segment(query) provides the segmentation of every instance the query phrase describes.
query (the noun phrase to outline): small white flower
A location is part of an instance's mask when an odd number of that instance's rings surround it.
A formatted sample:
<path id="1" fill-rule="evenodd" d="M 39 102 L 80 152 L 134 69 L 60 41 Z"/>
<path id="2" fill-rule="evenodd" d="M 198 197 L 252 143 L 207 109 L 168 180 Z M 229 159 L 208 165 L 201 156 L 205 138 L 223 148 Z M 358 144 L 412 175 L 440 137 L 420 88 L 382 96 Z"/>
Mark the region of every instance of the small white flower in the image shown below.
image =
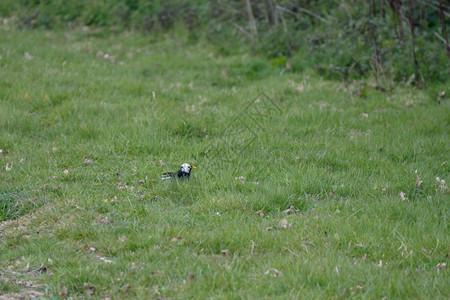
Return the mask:
<path id="1" fill-rule="evenodd" d="M 11 165 L 7 164 L 6 165 L 5 167 L 6 171 L 10 171 L 12 168 L 12 163 Z"/>
<path id="2" fill-rule="evenodd" d="M 408 200 L 408 198 L 407 198 L 405 193 L 402 191 L 400 192 L 400 196 L 403 201 Z"/>
<path id="3" fill-rule="evenodd" d="M 419 189 L 422 188 L 422 184 L 423 182 L 420 178 L 418 174 L 418 172 L 419 171 L 415 170 L 416 182 Z"/>
<path id="4" fill-rule="evenodd" d="M 447 189 L 446 182 L 444 179 L 440 179 L 439 177 L 436 177 L 436 181 L 438 184 L 442 192 L 443 191 Z"/>
<path id="5" fill-rule="evenodd" d="M 245 180 L 247 179 L 243 176 L 239 176 L 241 177 L 235 177 L 235 180 L 239 180 L 243 182 L 247 181 Z"/>
<path id="6" fill-rule="evenodd" d="M 440 184 L 441 191 L 443 191 L 447 189 L 447 188 L 445 180 L 441 179 Z"/>
<path id="7" fill-rule="evenodd" d="M 26 51 L 24 55 L 25 59 L 29 60 L 33 60 L 35 57 L 31 55 L 27 52 Z"/>
<path id="8" fill-rule="evenodd" d="M 69 173 L 69 171 L 67 169 L 63 171 L 64 175 L 68 175 Z"/>

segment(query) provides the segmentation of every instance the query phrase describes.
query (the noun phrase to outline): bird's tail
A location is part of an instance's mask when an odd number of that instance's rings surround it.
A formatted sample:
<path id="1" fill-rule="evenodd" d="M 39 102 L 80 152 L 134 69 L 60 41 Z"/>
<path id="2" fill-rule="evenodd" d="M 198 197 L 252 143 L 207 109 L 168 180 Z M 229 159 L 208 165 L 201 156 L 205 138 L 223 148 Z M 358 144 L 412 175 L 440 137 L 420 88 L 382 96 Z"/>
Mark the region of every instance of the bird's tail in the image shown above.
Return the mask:
<path id="1" fill-rule="evenodd" d="M 155 179 L 151 181 L 153 182 L 157 182 L 173 178 L 174 177 L 174 173 L 166 172 L 168 173 L 163 173 L 162 176 L 163 177 L 159 179 Z"/>

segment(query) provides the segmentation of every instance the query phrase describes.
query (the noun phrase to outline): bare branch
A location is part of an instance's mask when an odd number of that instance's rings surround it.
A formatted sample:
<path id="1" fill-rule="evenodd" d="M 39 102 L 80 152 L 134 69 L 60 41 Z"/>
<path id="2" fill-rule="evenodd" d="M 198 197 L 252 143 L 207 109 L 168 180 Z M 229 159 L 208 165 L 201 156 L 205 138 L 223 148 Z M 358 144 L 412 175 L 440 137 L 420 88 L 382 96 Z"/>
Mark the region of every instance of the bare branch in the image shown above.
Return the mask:
<path id="1" fill-rule="evenodd" d="M 439 15 L 441 23 L 442 33 L 444 35 L 443 39 L 445 39 L 446 45 L 446 53 L 449 58 L 450 56 L 450 47 L 448 38 L 447 34 L 445 18 L 444 11 L 444 7 L 443 0 L 440 0 L 439 3 Z"/>
<path id="2" fill-rule="evenodd" d="M 243 33 L 246 36 L 251 40 L 253 39 L 252 35 L 248 32 L 242 27 L 235 23 L 233 23 L 233 26 Z"/>
<path id="3" fill-rule="evenodd" d="M 253 38 L 256 38 L 257 34 L 258 34 L 257 29 L 256 23 L 253 12 L 250 0 L 246 0 L 248 17 L 249 19 L 250 28 L 252 33 Z"/>
<path id="4" fill-rule="evenodd" d="M 295 6 L 297 9 L 320 20 L 326 23 L 326 24 L 330 24 L 330 22 L 329 21 L 314 13 L 308 10 L 298 6 Z M 298 15 L 298 13 L 296 13 L 286 8 L 279 5 L 277 5 L 277 8 L 281 11 L 283 11 L 294 15 Z"/>

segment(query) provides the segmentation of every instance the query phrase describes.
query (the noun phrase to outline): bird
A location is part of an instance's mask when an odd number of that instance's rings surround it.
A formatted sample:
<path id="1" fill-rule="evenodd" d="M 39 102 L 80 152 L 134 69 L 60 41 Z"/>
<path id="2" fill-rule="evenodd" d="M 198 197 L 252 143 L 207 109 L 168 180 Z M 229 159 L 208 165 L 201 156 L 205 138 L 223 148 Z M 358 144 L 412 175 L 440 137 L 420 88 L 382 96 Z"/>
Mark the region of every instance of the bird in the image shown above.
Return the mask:
<path id="1" fill-rule="evenodd" d="M 163 180 L 174 178 L 185 179 L 185 178 L 189 179 L 190 175 L 192 169 L 196 169 L 198 167 L 194 166 L 193 166 L 187 163 L 183 163 L 180 167 L 177 172 L 168 172 L 161 174 L 164 176 L 160 179 Z"/>

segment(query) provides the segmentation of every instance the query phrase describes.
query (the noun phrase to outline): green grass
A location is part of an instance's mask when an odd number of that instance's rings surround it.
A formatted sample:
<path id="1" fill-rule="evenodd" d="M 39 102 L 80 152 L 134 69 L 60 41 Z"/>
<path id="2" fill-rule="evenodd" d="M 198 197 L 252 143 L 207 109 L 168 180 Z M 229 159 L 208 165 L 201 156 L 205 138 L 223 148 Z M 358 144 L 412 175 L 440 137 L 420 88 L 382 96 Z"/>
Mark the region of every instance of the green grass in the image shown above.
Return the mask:
<path id="1" fill-rule="evenodd" d="M 0 295 L 28 295 L 23 282 L 33 282 L 35 289 L 49 296 L 95 297 L 244 298 L 442 298 L 450 297 L 448 267 L 436 268 L 438 263 L 449 263 L 449 189 L 436 183 L 436 176 L 449 182 L 449 100 L 445 98 L 439 103 L 433 89 L 442 90 L 445 85 L 422 90 L 401 86 L 386 94 L 371 88 L 371 81 L 351 83 L 347 88 L 343 83 L 323 80 L 311 71 L 292 73 L 263 59 L 247 54 L 220 55 L 216 49 L 204 43 L 190 45 L 183 34 L 165 36 L 158 39 L 133 33 L 106 35 L 93 30 L 55 31 L 16 31 L 3 26 L 0 35 L 0 147 L 0 220 L 9 220 L 0 224 Z M 251 131 L 238 118 L 244 116 L 243 107 L 261 93 L 267 94 L 281 111 L 263 115 L 261 128 L 244 118 Z M 175 171 L 183 161 L 197 165 L 189 181 L 155 181 L 163 171 Z M 239 138 L 257 137 L 240 152 L 235 143 L 229 149 L 223 142 L 232 137 L 233 130 L 238 130 Z M 282 212 L 292 206 L 296 209 L 291 215 Z M 423 182 L 418 188 L 415 169 Z M 287 228 L 278 225 L 282 219 L 287 219 Z M 404 193 L 408 200 L 401 200 L 400 192 Z"/>

